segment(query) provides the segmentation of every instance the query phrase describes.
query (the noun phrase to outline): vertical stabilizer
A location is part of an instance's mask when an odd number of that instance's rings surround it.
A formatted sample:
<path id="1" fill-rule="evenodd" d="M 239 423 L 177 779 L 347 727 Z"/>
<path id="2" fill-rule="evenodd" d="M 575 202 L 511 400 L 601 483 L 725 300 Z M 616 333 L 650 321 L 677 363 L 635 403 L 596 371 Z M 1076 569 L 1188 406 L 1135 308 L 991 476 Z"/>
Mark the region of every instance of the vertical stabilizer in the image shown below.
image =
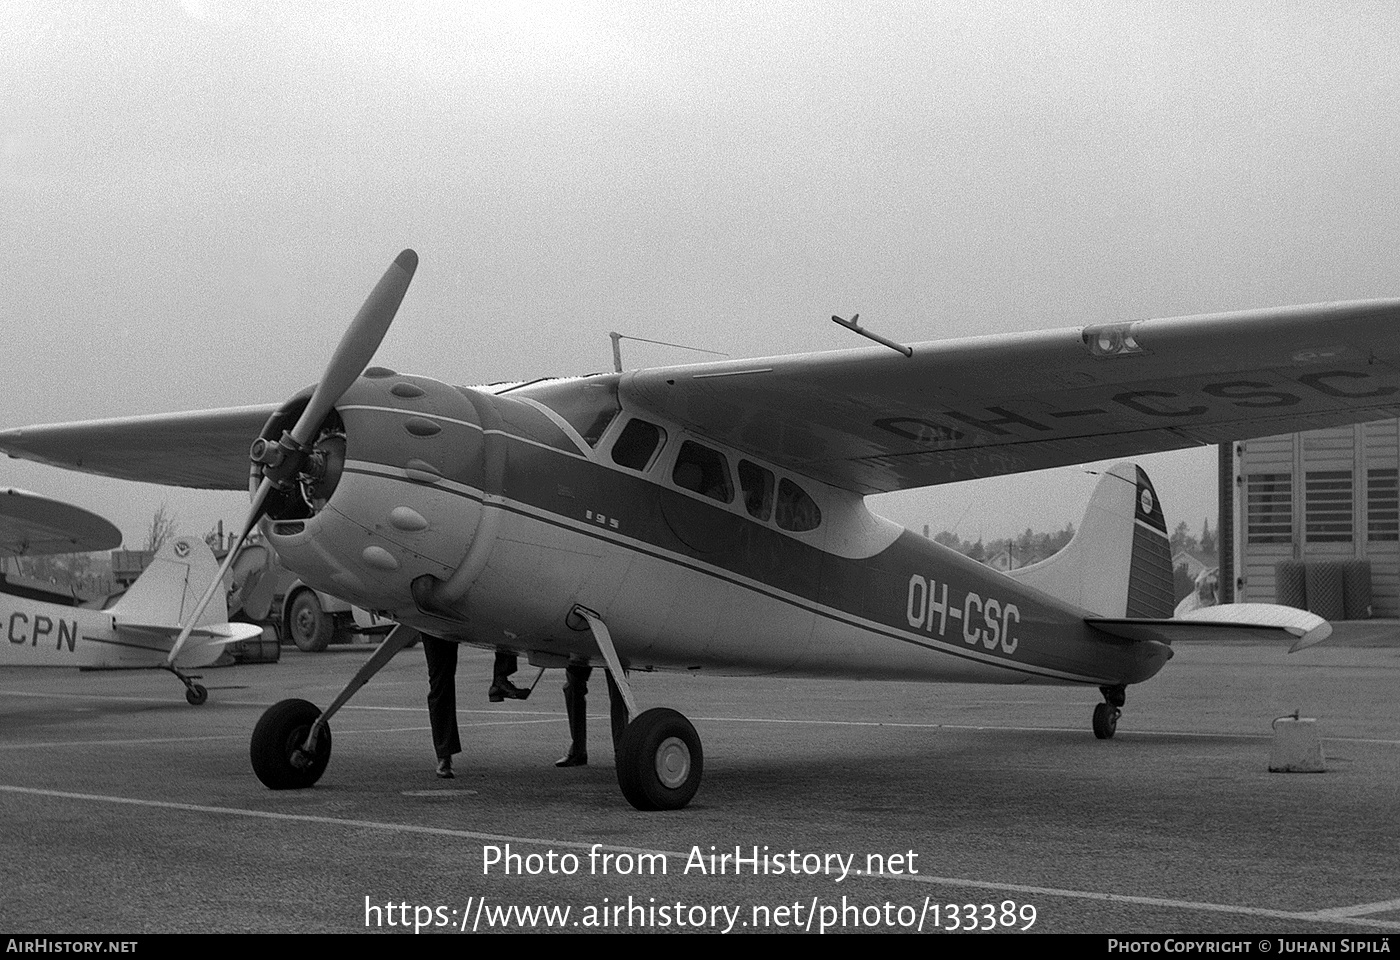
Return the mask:
<path id="1" fill-rule="evenodd" d="M 178 631 L 218 572 L 218 564 L 208 546 L 197 537 L 180 537 L 165 545 L 138 579 L 111 609 L 110 613 L 118 624 L 134 624 L 149 627 L 167 627 Z M 195 625 L 220 624 L 229 619 L 224 591 L 217 591 Z"/>
<path id="2" fill-rule="evenodd" d="M 1100 477 L 1081 524 L 1068 546 L 1049 559 L 1008 573 L 1009 577 L 1103 617 L 1170 618 L 1174 611 L 1174 591 L 1170 544 L 1161 504 L 1145 471 L 1131 463 L 1119 463 Z"/>

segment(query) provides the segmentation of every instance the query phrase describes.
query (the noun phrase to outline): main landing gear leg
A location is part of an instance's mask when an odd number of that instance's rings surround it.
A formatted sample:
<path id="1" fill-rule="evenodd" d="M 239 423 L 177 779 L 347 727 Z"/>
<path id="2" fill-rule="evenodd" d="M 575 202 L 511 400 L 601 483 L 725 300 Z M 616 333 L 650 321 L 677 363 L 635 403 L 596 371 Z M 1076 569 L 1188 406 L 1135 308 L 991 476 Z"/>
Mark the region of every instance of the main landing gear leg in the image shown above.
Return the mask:
<path id="1" fill-rule="evenodd" d="M 1096 705 L 1093 714 L 1092 725 L 1095 736 L 1100 739 L 1110 739 L 1115 735 L 1117 722 L 1126 699 L 1126 689 L 1123 685 L 1099 687 L 1106 702 Z"/>
<path id="2" fill-rule="evenodd" d="M 186 698 L 188 703 L 194 706 L 199 706 L 205 703 L 208 697 L 208 692 L 206 688 L 195 681 L 201 679 L 199 675 L 186 674 L 171 664 L 165 664 L 160 667 L 170 672 L 186 687 Z"/>
<path id="3" fill-rule="evenodd" d="M 259 780 L 272 790 L 309 788 L 318 781 L 328 763 L 331 751 L 331 737 L 328 721 L 343 705 L 404 647 L 419 639 L 418 631 L 400 624 L 395 627 L 327 709 L 323 713 L 308 701 L 297 699 L 283 700 L 272 706 L 262 715 L 252 735 L 250 753 L 253 769 Z"/>
<path id="4" fill-rule="evenodd" d="M 698 790 L 703 770 L 703 753 L 700 740 L 692 724 L 680 712 L 667 708 L 655 708 L 639 713 L 607 626 L 592 610 L 576 605 L 568 616 L 572 627 L 581 619 L 591 632 L 608 666 L 609 679 L 615 684 L 625 705 L 629 721 L 617 742 L 616 765 L 619 784 L 625 798 L 638 810 L 673 810 L 685 807 Z"/>

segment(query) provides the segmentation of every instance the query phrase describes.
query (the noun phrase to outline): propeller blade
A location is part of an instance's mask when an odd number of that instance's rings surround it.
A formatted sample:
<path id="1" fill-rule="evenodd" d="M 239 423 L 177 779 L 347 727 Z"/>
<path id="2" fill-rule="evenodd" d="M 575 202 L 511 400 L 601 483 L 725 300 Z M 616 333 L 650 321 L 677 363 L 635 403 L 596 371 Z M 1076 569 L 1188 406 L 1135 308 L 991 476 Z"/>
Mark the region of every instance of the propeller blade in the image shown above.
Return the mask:
<path id="1" fill-rule="evenodd" d="M 385 273 L 368 297 L 343 336 L 308 404 L 291 433 L 293 440 L 303 445 L 313 439 L 312 435 L 340 398 L 368 366 L 387 332 L 411 281 L 418 264 L 417 254 L 410 249 L 401 252 Z"/>
<path id="2" fill-rule="evenodd" d="M 359 377 L 376 353 L 394 318 L 418 265 L 418 255 L 410 248 L 400 253 L 376 285 L 345 332 L 311 398 L 290 434 L 297 447 L 304 447 L 344 393 Z M 166 660 L 166 666 L 171 668 L 215 592 L 222 588 L 223 578 L 233 563 L 243 542 L 266 511 L 268 496 L 276 483 L 264 470 L 264 475 L 254 495 L 241 532 L 231 545 L 217 575 L 184 625 Z M 297 469 L 289 463 L 288 470 Z"/>

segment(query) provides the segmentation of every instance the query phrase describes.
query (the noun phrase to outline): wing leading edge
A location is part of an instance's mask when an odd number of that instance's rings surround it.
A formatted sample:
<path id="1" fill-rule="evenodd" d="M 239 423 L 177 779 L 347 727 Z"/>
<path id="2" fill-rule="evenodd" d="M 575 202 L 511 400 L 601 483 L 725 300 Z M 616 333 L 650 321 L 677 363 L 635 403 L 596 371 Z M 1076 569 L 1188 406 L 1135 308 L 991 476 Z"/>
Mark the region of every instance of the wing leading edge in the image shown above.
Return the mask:
<path id="1" fill-rule="evenodd" d="M 628 406 L 651 409 L 713 439 L 840 488 L 870 494 L 1400 416 L 1400 299 L 1331 304 L 1113 324 L 915 344 L 912 359 L 880 347 L 773 358 L 657 368 L 623 374 L 618 388 Z M 0 449 L 16 457 L 123 479 L 209 489 L 247 489 L 248 445 L 277 407 L 270 405 L 1 430 Z"/>
<path id="2" fill-rule="evenodd" d="M 12 456 L 68 469 L 134 481 L 206 489 L 247 491 L 249 474 L 249 446 L 278 407 L 266 405 L 19 428 L 0 431 L 0 449 Z"/>
<path id="3" fill-rule="evenodd" d="M 915 344 L 912 359 L 882 348 L 635 371 L 623 376 L 620 389 L 627 400 L 666 415 L 705 435 L 839 487 L 869 494 L 1378 419 L 1400 415 L 1400 300 L 1331 304 L 1126 323 Z"/>

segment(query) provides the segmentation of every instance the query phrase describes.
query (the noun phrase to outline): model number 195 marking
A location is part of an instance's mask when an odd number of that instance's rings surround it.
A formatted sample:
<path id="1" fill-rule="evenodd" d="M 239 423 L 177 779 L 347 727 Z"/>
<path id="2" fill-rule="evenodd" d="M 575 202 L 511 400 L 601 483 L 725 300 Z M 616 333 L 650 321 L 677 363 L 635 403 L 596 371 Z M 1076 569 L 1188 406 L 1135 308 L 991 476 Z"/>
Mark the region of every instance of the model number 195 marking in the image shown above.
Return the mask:
<path id="1" fill-rule="evenodd" d="M 1014 654 L 1019 640 L 1012 635 L 1012 627 L 1020 622 L 1019 608 L 1013 603 L 1004 603 L 992 597 L 984 598 L 973 592 L 966 593 L 960 606 L 949 604 L 949 585 L 915 574 L 909 580 L 907 607 L 907 620 L 911 627 L 942 637 L 946 635 L 949 619 L 960 620 L 963 641 L 971 645 L 982 645 L 988 650 L 1000 649 L 1007 654 Z"/>

